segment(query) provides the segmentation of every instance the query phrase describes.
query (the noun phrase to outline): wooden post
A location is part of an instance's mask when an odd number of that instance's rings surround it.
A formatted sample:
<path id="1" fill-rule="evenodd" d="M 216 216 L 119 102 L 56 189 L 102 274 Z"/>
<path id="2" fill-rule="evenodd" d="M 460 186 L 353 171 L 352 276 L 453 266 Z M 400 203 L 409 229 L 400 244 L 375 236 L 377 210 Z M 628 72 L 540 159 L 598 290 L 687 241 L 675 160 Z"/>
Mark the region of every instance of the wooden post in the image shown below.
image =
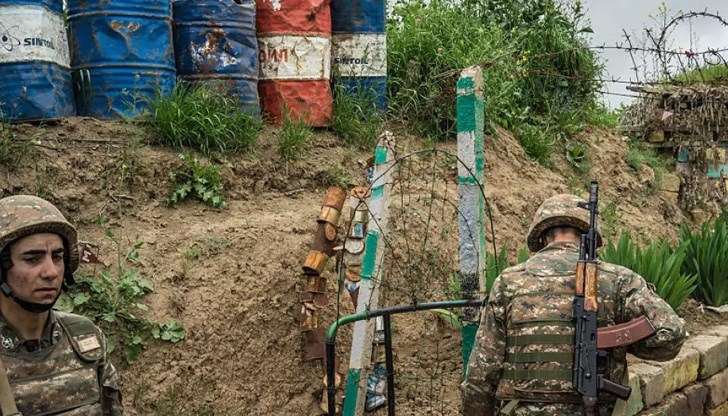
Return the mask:
<path id="1" fill-rule="evenodd" d="M 386 130 L 381 136 L 375 152 L 375 162 L 369 209 L 370 219 L 368 225 L 356 313 L 361 313 L 379 308 L 379 282 L 383 275 L 383 262 L 385 251 L 385 243 L 384 236 L 387 230 L 391 188 L 394 158 L 394 136 Z M 345 396 L 343 416 L 363 415 L 364 411 L 368 373 L 371 365 L 372 345 L 374 326 L 374 320 L 357 321 L 354 326 L 349 368 L 346 377 Z"/>
<path id="2" fill-rule="evenodd" d="M 482 78 L 482 70 L 478 67 L 471 67 L 463 71 L 457 85 L 457 102 L 458 156 L 461 162 L 458 166 L 458 192 L 459 196 L 460 262 L 461 289 L 463 300 L 478 299 L 486 290 L 485 277 L 486 260 L 485 241 L 485 228 L 484 217 L 485 203 L 482 190 L 484 163 L 484 108 Z M 464 369 L 466 369 L 478 327 L 479 317 L 479 308 L 464 308 L 462 318 L 462 349 Z"/>

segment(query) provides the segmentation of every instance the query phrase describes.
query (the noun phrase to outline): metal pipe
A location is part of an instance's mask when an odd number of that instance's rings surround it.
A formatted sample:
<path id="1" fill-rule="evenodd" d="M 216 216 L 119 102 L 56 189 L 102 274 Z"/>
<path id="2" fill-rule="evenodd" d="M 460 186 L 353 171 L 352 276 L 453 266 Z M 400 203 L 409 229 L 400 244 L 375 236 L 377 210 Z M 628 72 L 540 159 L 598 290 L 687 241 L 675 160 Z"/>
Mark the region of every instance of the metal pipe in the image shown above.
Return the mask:
<path id="1" fill-rule="evenodd" d="M 443 308 L 481 307 L 484 301 L 477 299 L 469 299 L 471 300 L 447 301 L 406 305 L 380 309 L 356 314 L 343 316 L 332 323 L 327 332 L 326 346 L 327 374 L 328 416 L 336 416 L 335 395 L 336 390 L 335 381 L 335 359 L 336 355 L 335 344 L 335 339 L 339 328 L 344 325 L 381 316 L 388 318 L 391 315 L 410 312 Z M 386 346 L 387 354 L 391 354 L 391 339 Z M 388 389 L 393 389 L 394 384 L 388 381 Z M 394 374 L 388 369 L 388 378 L 390 373 Z M 388 362 L 388 367 L 392 362 Z"/>
<path id="2" fill-rule="evenodd" d="M 388 414 L 390 416 L 395 416 L 395 399 L 394 376 L 393 356 L 391 334 L 391 315 L 387 314 L 383 316 L 384 326 L 385 356 L 387 381 L 387 392 Z"/>

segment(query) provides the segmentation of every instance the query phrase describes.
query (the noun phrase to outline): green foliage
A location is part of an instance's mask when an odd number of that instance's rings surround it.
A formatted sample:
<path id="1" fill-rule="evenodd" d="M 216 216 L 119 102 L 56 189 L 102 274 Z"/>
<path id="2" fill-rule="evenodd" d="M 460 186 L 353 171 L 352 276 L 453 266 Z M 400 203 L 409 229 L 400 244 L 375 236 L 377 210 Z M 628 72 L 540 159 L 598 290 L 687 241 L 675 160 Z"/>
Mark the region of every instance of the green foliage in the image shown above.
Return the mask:
<path id="1" fill-rule="evenodd" d="M 724 220 L 719 218 L 713 223 L 708 222 L 703 224 L 700 231 L 694 234 L 686 224 L 680 229 L 680 238 L 686 246 L 686 260 L 683 265 L 683 272 L 698 275 L 698 287 L 696 293 L 698 299 L 709 305 L 718 307 L 728 303 L 728 226 Z"/>
<path id="2" fill-rule="evenodd" d="M 688 71 L 681 74 L 676 77 L 676 81 L 689 83 L 694 82 L 706 82 L 714 83 L 719 82 L 724 83 L 728 83 L 728 67 L 722 64 L 717 65 L 710 65 Z"/>
<path id="3" fill-rule="evenodd" d="M 284 117 L 282 121 L 282 125 L 277 135 L 278 142 L 277 146 L 278 154 L 285 162 L 289 162 L 300 159 L 304 157 L 310 145 L 310 140 L 312 133 L 311 128 L 302 117 L 297 120 L 293 120 L 289 117 Z"/>
<path id="4" fill-rule="evenodd" d="M 486 292 L 490 293 L 492 286 L 494 282 L 501 272 L 510 266 L 507 259 L 507 254 L 508 250 L 506 246 L 504 246 L 498 251 L 497 256 L 490 252 L 487 253 L 486 264 Z"/>
<path id="5" fill-rule="evenodd" d="M 227 98 L 225 94 L 202 85 L 193 86 L 180 81 L 168 95 L 158 93 L 156 99 L 150 105 L 150 112 L 144 119 L 153 136 L 153 143 L 176 148 L 189 148 L 197 150 L 206 155 L 216 152 L 246 153 L 252 150 L 257 140 L 262 122 L 244 111 L 236 100 Z"/>
<path id="6" fill-rule="evenodd" d="M 172 181 L 174 188 L 167 200 L 169 205 L 173 205 L 186 199 L 191 196 L 193 196 L 207 205 L 216 208 L 225 208 L 227 205 L 223 192 L 223 187 L 220 174 L 221 166 L 214 165 L 202 166 L 197 158 L 189 154 L 179 154 L 178 157 L 184 163 L 180 169 L 170 173 L 170 180 Z"/>
<path id="7" fill-rule="evenodd" d="M 613 201 L 608 201 L 605 205 L 600 211 L 600 215 L 602 222 L 602 232 L 604 240 L 609 240 L 617 234 L 617 229 L 620 217 L 617 211 L 617 204 Z"/>
<path id="8" fill-rule="evenodd" d="M 375 91 L 366 89 L 361 86 L 352 90 L 347 89 L 341 85 L 336 85 L 334 89 L 334 97 L 332 127 L 334 131 L 342 140 L 347 145 L 363 150 L 372 150 L 376 145 L 378 135 L 384 121 L 383 114 L 377 107 L 376 95 Z"/>
<path id="9" fill-rule="evenodd" d="M 428 5 L 424 1 L 402 2 L 395 6 L 392 19 L 388 22 L 388 66 L 390 111 L 397 117 L 405 121 L 419 134 L 440 139 L 453 135 L 455 128 L 455 83 L 462 68 L 484 63 L 485 120 L 488 127 L 497 124 L 515 131 L 529 156 L 542 162 L 548 161 L 554 143 L 575 134 L 591 118 L 603 115 L 604 109 L 597 101 L 598 82 L 593 81 L 602 71 L 595 51 L 586 48 L 591 31 L 584 19 L 584 12 L 580 2 L 559 2 L 552 0 L 529 2 L 514 0 L 431 0 Z"/>
<path id="10" fill-rule="evenodd" d="M 109 227 L 105 232 L 108 238 L 113 241 L 117 248 L 117 267 L 113 269 L 105 268 L 96 275 L 76 275 L 76 283 L 58 305 L 63 309 L 86 316 L 96 322 L 105 333 L 110 352 L 120 349 L 128 363 L 135 361 L 145 346 L 150 335 L 156 338 L 175 343 L 184 338 L 184 329 L 180 323 L 174 321 L 158 324 L 138 315 L 148 310 L 148 306 L 140 298 L 154 290 L 153 282 L 143 276 L 139 267 L 141 263 L 138 252 L 145 244 L 137 239 L 126 252 L 122 251 L 122 239 L 114 234 Z"/>
<path id="11" fill-rule="evenodd" d="M 27 158 L 32 155 L 33 147 L 33 142 L 36 137 L 24 140 L 19 138 L 16 130 L 11 124 L 4 121 L 0 112 L 0 167 L 8 171 L 12 171 L 20 167 Z M 40 135 L 40 129 L 37 134 Z"/>
<path id="12" fill-rule="evenodd" d="M 339 166 L 334 166 L 321 173 L 314 178 L 318 186 L 325 187 L 337 187 L 347 189 L 354 181 L 351 176 L 344 169 Z"/>
<path id="13" fill-rule="evenodd" d="M 682 269 L 686 255 L 686 246 L 682 245 L 673 250 L 667 241 L 663 240 L 651 243 L 647 248 L 641 248 L 632 242 L 628 233 L 623 232 L 616 247 L 611 241 L 601 254 L 601 260 L 623 266 L 644 277 L 647 282 L 654 285 L 659 296 L 663 298 L 673 309 L 678 310 L 686 298 L 692 294 L 696 287 L 697 276 L 693 274 L 685 274 Z"/>
<path id="14" fill-rule="evenodd" d="M 662 177 L 666 170 L 666 162 L 657 153 L 653 148 L 642 142 L 630 141 L 627 156 L 627 165 L 634 170 L 638 170 L 640 166 L 647 165 L 652 169 L 655 175 L 655 183 L 652 188 L 657 190 L 662 180 Z"/>
<path id="15" fill-rule="evenodd" d="M 577 169 L 581 169 L 588 165 L 588 157 L 587 148 L 583 143 L 574 142 L 566 145 L 565 151 L 565 155 L 568 162 Z"/>

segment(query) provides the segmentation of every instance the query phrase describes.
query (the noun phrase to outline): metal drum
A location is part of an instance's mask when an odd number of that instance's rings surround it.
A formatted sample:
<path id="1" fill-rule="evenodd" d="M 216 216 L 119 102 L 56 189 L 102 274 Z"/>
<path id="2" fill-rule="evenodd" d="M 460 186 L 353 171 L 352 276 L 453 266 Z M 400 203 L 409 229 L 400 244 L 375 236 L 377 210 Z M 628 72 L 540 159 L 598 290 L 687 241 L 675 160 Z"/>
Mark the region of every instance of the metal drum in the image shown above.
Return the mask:
<path id="1" fill-rule="evenodd" d="M 340 84 L 344 92 L 348 91 L 357 94 L 372 94 L 372 98 L 382 110 L 386 107 L 387 84 L 386 21 L 386 0 L 332 0 L 331 4 L 332 16 L 332 71 L 335 84 Z"/>
<path id="2" fill-rule="evenodd" d="M 273 123 L 280 123 L 284 113 L 294 119 L 302 118 L 308 123 L 314 126 L 326 126 L 330 124 L 332 111 L 332 97 L 330 84 L 331 54 L 331 21 L 329 0 L 255 0 L 258 7 L 257 32 L 258 36 L 260 72 L 259 93 L 263 108 Z"/>
<path id="3" fill-rule="evenodd" d="M 0 116 L 9 121 L 46 120 L 75 115 L 70 69 L 70 63 L 67 38 L 62 15 L 63 0 L 0 0 L 0 74 Z"/>
<path id="4" fill-rule="evenodd" d="M 255 0 L 178 0 L 173 3 L 174 27 L 174 47 L 178 74 L 184 79 L 193 82 L 204 82 L 219 91 L 227 92 L 238 100 L 243 108 L 255 115 L 259 115 L 258 80 L 258 49 L 255 24 L 256 16 Z"/>
<path id="5" fill-rule="evenodd" d="M 126 117 L 135 115 L 146 109 L 158 91 L 164 94 L 174 86 L 175 78 L 174 52 L 172 42 L 171 0 L 68 0 L 68 16 L 72 69 L 78 114 L 102 118 Z"/>

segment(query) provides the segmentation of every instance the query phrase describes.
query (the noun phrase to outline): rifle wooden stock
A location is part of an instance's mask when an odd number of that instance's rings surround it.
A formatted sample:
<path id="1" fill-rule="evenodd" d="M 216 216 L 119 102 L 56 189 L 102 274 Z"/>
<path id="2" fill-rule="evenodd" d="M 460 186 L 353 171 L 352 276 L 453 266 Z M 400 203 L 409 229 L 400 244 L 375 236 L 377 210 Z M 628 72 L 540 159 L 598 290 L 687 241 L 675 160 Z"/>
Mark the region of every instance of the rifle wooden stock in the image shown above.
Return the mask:
<path id="1" fill-rule="evenodd" d="M 584 303 L 584 309 L 587 311 L 598 312 L 597 286 L 598 272 L 597 263 L 593 262 L 589 262 L 585 264 L 585 271 L 584 294 L 585 298 Z"/>
<path id="2" fill-rule="evenodd" d="M 585 262 L 580 260 L 577 264 L 576 273 L 576 282 L 575 291 L 577 296 L 584 296 L 585 268 Z"/>
<path id="3" fill-rule="evenodd" d="M 655 330 L 647 317 L 641 316 L 628 322 L 622 324 L 606 327 L 598 328 L 597 333 L 597 349 L 607 349 L 622 346 L 630 345 L 640 341 L 654 334 Z"/>

